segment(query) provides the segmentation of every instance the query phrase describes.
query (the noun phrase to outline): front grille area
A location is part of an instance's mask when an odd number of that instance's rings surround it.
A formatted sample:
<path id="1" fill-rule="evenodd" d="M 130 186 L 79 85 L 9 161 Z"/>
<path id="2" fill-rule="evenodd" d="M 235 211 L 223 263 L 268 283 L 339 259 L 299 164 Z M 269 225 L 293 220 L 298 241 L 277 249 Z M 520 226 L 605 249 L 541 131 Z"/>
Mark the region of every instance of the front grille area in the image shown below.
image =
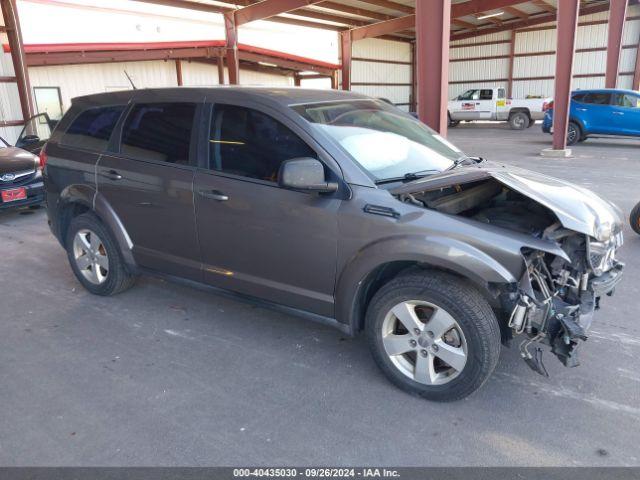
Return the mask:
<path id="1" fill-rule="evenodd" d="M 36 170 L 31 171 L 13 172 L 16 177 L 13 181 L 4 181 L 0 179 L 0 189 L 12 187 L 17 187 L 25 185 L 32 181 L 36 174 Z"/>

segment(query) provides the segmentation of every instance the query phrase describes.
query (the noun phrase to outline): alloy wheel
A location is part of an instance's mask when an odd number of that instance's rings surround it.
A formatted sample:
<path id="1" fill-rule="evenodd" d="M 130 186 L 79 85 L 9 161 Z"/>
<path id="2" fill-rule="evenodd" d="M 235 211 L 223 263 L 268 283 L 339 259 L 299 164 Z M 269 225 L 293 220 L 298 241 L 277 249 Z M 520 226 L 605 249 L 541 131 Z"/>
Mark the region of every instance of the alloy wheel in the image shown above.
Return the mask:
<path id="1" fill-rule="evenodd" d="M 81 229 L 75 234 L 73 242 L 73 252 L 76 265 L 86 280 L 95 285 L 100 285 L 106 281 L 109 270 L 109 261 L 105 246 L 99 236 L 93 231 L 86 229 Z"/>
<path id="2" fill-rule="evenodd" d="M 429 302 L 414 300 L 409 300 L 396 305 L 388 312 L 382 324 L 382 340 L 385 351 L 391 361 L 402 374 L 419 383 L 429 385 L 440 385 L 450 382 L 462 372 L 467 362 L 467 342 L 459 324 L 446 310 Z"/>

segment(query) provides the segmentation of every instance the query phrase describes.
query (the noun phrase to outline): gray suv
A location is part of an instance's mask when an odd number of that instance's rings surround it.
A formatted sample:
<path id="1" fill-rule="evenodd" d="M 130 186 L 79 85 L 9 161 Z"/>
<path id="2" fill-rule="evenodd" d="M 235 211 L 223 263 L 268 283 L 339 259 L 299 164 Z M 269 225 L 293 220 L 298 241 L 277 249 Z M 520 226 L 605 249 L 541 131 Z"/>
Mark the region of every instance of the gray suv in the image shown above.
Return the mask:
<path id="1" fill-rule="evenodd" d="M 520 355 L 536 371 L 546 376 L 540 344 L 545 344 L 566 366 L 577 366 L 576 348 L 586 333 L 601 297 L 612 293 L 624 266 L 615 258 L 622 241 L 622 222 L 617 208 L 587 190 L 556 179 L 470 157 L 415 119 L 383 101 L 353 93 L 301 89 L 233 88 L 159 89 L 109 93 L 76 98 L 42 152 L 50 228 L 66 251 L 77 280 L 94 295 L 114 295 L 132 286 L 137 275 L 146 272 L 203 284 L 327 323 L 348 334 L 365 333 L 375 361 L 392 382 L 403 389 L 432 400 L 456 400 L 471 394 L 487 380 L 497 364 L 501 345 L 520 335 Z"/>

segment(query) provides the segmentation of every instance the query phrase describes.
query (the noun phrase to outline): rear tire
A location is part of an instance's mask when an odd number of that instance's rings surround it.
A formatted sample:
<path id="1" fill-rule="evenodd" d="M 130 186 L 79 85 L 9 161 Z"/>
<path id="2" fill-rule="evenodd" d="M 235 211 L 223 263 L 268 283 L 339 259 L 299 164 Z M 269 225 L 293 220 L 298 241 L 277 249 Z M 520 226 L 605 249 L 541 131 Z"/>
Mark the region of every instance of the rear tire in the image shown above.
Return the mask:
<path id="1" fill-rule="evenodd" d="M 631 228 L 632 228 L 635 233 L 640 234 L 640 203 L 639 203 L 635 205 L 630 214 L 629 220 Z"/>
<path id="2" fill-rule="evenodd" d="M 136 277 L 129 272 L 123 260 L 115 239 L 101 221 L 93 213 L 84 213 L 72 219 L 68 229 L 65 243 L 68 257 L 72 270 L 83 287 L 93 294 L 104 296 L 111 296 L 129 289 L 135 283 Z"/>
<path id="3" fill-rule="evenodd" d="M 522 112 L 512 113 L 509 117 L 508 122 L 511 129 L 516 130 L 523 130 L 529 127 L 530 123 L 530 118 L 526 113 Z"/>
<path id="4" fill-rule="evenodd" d="M 581 127 L 576 123 L 570 120 L 568 127 L 567 136 L 567 145 L 570 146 L 574 145 L 579 142 L 582 137 Z"/>
<path id="5" fill-rule="evenodd" d="M 500 331 L 497 319 L 485 298 L 469 283 L 452 275 L 436 271 L 424 271 L 395 277 L 375 294 L 368 308 L 365 327 L 368 343 L 375 361 L 388 378 L 398 387 L 410 393 L 435 401 L 452 401 L 461 399 L 471 394 L 483 385 L 496 367 L 500 351 Z"/>

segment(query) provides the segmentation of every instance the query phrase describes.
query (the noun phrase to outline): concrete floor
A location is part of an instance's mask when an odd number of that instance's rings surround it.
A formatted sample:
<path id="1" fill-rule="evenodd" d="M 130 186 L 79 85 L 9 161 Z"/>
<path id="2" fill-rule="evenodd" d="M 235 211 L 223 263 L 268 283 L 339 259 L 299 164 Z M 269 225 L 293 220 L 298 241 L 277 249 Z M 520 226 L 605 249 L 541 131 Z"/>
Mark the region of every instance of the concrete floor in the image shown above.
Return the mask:
<path id="1" fill-rule="evenodd" d="M 537 376 L 519 359 L 516 349 L 504 349 L 497 370 L 486 386 L 472 397 L 454 404 L 429 403 L 396 390 L 375 367 L 362 338 L 348 339 L 333 329 L 194 289 L 143 277 L 134 289 L 111 299 L 91 296 L 74 279 L 64 253 L 47 229 L 43 211 L 0 213 L 0 289 L 2 296 L 0 331 L 0 465 L 392 465 L 396 466 L 501 465 L 640 465 L 640 326 L 638 322 L 640 239 L 627 228 L 622 257 L 628 263 L 626 277 L 613 298 L 604 301 L 582 355 L 582 366 L 567 370 L 549 354 L 544 355 L 551 378 Z M 640 197 L 640 141 L 589 140 L 575 149 L 575 159 L 543 159 L 537 155 L 551 140 L 536 127 L 519 133 L 500 126 L 463 125 L 451 131 L 450 139 L 469 153 L 523 166 L 576 182 L 619 204 L 626 214 Z"/>

